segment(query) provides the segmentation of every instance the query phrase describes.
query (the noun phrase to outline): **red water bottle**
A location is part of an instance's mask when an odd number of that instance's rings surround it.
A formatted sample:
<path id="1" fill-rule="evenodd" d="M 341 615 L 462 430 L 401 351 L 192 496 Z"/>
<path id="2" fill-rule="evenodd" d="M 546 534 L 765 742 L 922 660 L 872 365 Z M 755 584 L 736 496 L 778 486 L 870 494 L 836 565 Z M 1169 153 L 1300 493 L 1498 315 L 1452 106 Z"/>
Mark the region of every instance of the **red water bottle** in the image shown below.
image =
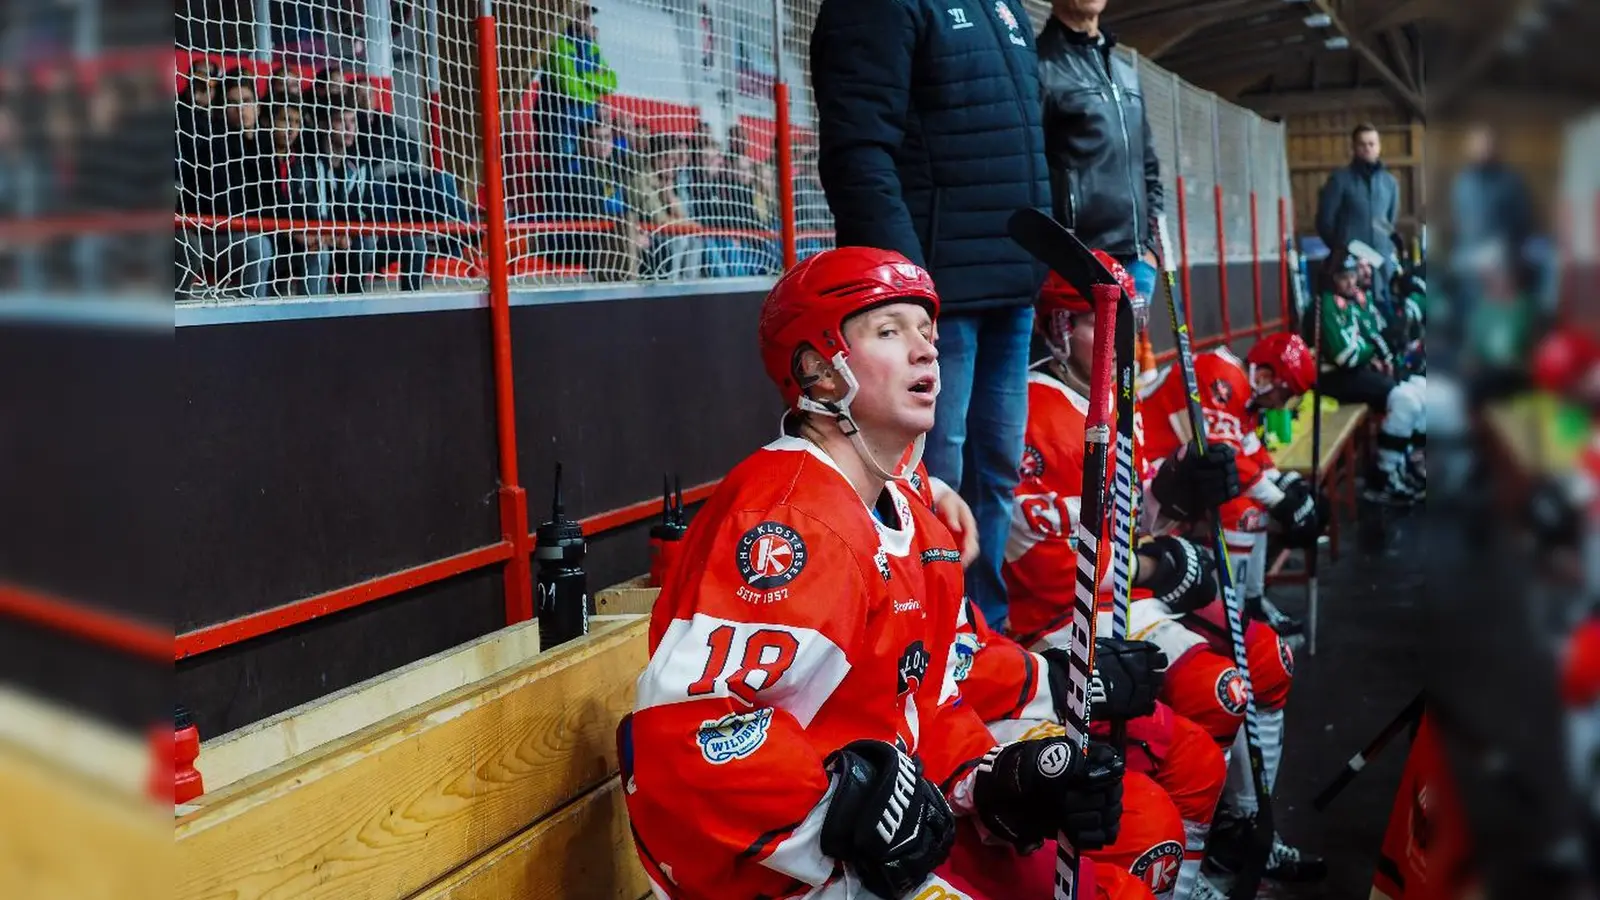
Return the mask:
<path id="1" fill-rule="evenodd" d="M 185 803 L 202 795 L 204 791 L 201 774 L 194 765 L 200 751 L 200 739 L 198 729 L 193 723 L 190 711 L 179 704 L 175 709 L 174 728 L 174 774 L 173 795 L 175 804 Z"/>

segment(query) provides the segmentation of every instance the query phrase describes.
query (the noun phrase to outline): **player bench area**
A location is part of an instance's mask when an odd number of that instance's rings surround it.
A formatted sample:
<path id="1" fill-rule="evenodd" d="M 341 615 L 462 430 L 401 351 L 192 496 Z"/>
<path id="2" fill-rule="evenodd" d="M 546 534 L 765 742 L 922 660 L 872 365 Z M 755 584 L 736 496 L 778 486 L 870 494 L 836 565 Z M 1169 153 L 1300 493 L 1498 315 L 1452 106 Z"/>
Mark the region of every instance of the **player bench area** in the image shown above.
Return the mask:
<path id="1" fill-rule="evenodd" d="M 1366 405 L 1350 404 L 1322 412 L 1322 443 L 1316 476 L 1317 484 L 1329 497 L 1334 513 L 1328 532 L 1331 559 L 1336 562 L 1340 552 L 1340 520 L 1355 515 L 1357 504 L 1357 481 L 1368 435 L 1370 417 Z M 1313 459 L 1313 432 L 1309 413 L 1297 419 L 1293 440 L 1271 453 L 1277 468 L 1311 478 Z M 1295 571 L 1286 567 L 1297 551 L 1286 548 L 1277 554 L 1267 574 L 1268 583 L 1305 583 L 1308 578 L 1304 566 Z"/>
<path id="2" fill-rule="evenodd" d="M 537 622 L 520 624 L 202 746 L 197 768 L 217 773 L 219 785 L 179 811 L 176 827 L 179 898 L 326 898 L 330 900 L 640 900 L 651 893 L 632 846 L 617 758 L 615 727 L 633 706 L 636 679 L 647 661 L 647 619 L 640 615 L 598 615 L 585 636 L 547 652 L 538 653 Z"/>

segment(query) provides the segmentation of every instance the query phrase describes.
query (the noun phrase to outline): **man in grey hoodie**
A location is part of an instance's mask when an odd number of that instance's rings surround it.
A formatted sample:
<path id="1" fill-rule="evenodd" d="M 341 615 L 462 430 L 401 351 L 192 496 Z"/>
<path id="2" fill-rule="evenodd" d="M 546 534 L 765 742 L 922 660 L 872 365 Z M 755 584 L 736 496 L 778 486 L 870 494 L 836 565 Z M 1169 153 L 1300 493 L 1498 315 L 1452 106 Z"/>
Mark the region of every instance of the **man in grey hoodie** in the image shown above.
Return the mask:
<path id="1" fill-rule="evenodd" d="M 1399 192 L 1398 183 L 1380 160 L 1381 142 L 1377 127 L 1363 122 L 1352 131 L 1352 159 L 1349 165 L 1333 170 L 1320 193 L 1316 218 L 1316 231 L 1333 255 L 1342 256 L 1352 241 L 1359 240 L 1374 248 L 1389 248 L 1398 212 Z M 1391 312 L 1387 286 L 1394 269 L 1391 262 L 1374 279 L 1374 292 L 1380 307 L 1387 316 Z"/>

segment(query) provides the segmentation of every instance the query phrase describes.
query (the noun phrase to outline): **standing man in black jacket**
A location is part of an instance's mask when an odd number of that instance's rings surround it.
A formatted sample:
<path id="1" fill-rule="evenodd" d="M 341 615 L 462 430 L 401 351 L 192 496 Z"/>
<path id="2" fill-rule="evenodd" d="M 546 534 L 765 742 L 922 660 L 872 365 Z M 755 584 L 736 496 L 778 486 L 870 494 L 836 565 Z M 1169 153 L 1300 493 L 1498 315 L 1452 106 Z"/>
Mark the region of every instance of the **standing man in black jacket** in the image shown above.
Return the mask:
<path id="1" fill-rule="evenodd" d="M 1054 0 L 1053 13 L 1039 37 L 1040 75 L 1044 99 L 1043 123 L 1055 216 L 1090 247 L 1105 250 L 1125 265 L 1138 258 L 1155 265 L 1155 221 L 1164 209 L 1159 164 L 1147 120 L 1144 97 L 1132 65 L 1112 54 L 1117 38 L 1099 28 L 1099 20 L 1107 0 Z"/>
<path id="2" fill-rule="evenodd" d="M 811 39 L 812 85 L 818 107 L 819 175 L 836 223 L 838 244 L 896 250 L 931 272 L 943 302 L 937 341 L 943 377 L 934 426 L 925 446 L 929 472 L 961 491 L 975 512 L 981 555 L 967 573 L 967 590 L 993 627 L 1003 627 L 1007 617 L 1001 569 L 1027 416 L 1027 367 L 1033 300 L 1045 271 L 1008 237 L 1007 220 L 1020 207 L 1050 208 L 1033 31 L 1020 0 L 823 0 Z"/>

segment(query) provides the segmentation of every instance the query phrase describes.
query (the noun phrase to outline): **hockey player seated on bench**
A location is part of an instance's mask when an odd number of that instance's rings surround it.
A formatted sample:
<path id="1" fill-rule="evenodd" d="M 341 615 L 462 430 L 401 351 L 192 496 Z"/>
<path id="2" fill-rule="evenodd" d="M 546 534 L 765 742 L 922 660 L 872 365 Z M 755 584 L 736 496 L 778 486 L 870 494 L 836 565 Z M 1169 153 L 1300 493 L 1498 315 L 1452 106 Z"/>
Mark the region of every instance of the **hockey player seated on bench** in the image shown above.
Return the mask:
<path id="1" fill-rule="evenodd" d="M 1425 473 L 1423 453 L 1426 440 L 1425 377 L 1413 374 L 1398 382 L 1396 378 L 1396 362 L 1388 341 L 1382 315 L 1358 284 L 1360 262 L 1351 254 L 1334 254 L 1327 263 L 1327 278 L 1330 288 L 1319 297 L 1321 334 L 1319 392 L 1347 404 L 1365 404 L 1381 417 L 1374 470 L 1367 475 L 1369 499 L 1399 505 L 1409 505 L 1425 496 Z"/>
<path id="2" fill-rule="evenodd" d="M 893 252 L 847 247 L 816 254 L 789 271 L 768 294 L 759 317 L 760 355 L 789 408 L 782 436 L 732 469 L 697 515 L 651 614 L 651 659 L 639 681 L 635 712 L 618 729 L 619 756 L 638 853 L 659 898 L 903 897 L 937 887 L 940 895 L 981 899 L 952 846 L 986 840 L 1008 845 L 1009 858 L 1056 852 L 1049 840 L 1062 833 L 1081 851 L 1114 842 L 1122 813 L 1122 760 L 1102 743 L 1083 754 L 1061 736 L 1022 740 L 1000 746 L 959 694 L 953 648 L 962 601 L 961 545 L 906 483 L 932 419 L 939 386 L 935 328 L 939 301 L 928 273 Z"/>

